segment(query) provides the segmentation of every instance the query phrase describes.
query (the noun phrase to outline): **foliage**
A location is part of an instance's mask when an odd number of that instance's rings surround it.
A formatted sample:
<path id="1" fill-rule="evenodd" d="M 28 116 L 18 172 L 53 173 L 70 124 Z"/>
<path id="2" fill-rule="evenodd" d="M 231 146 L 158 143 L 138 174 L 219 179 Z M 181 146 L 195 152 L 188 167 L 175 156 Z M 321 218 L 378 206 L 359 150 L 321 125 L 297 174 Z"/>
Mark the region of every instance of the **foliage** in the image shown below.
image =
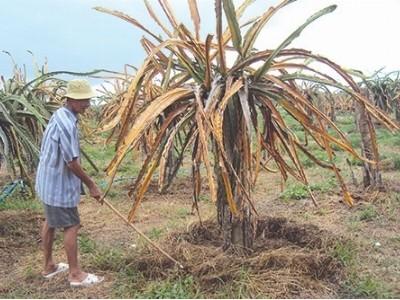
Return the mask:
<path id="1" fill-rule="evenodd" d="M 0 158 L 3 157 L 8 169 L 14 178 L 20 177 L 27 181 L 33 192 L 31 174 L 33 173 L 37 165 L 39 157 L 39 147 L 45 127 L 50 118 L 52 113 L 61 105 L 63 96 L 65 92 L 64 88 L 66 84 L 65 80 L 54 77 L 61 74 L 76 75 L 91 75 L 107 70 L 96 70 L 92 72 L 84 73 L 80 73 L 65 71 L 47 72 L 47 63 L 40 68 L 36 65 L 37 71 L 36 77 L 32 80 L 28 81 L 26 73 L 21 70 L 13 60 L 14 65 L 12 77 L 7 79 L 1 76 L 0 89 Z M 7 54 L 12 58 L 8 52 L 4 52 Z"/>
<path id="2" fill-rule="evenodd" d="M 396 112 L 397 116 L 399 114 L 400 88 L 400 72 L 399 71 L 395 72 L 392 72 L 388 74 L 382 75 L 378 72 L 369 78 L 366 78 L 363 83 L 363 84 L 368 90 L 370 94 L 370 97 L 374 104 L 375 105 L 384 111 L 391 113 L 392 112 Z"/>
<path id="3" fill-rule="evenodd" d="M 23 178 L 29 180 L 30 174 L 35 168 L 38 161 L 39 151 L 39 144 L 46 124 L 53 110 L 57 107 L 60 98 L 59 91 L 64 82 L 55 79 L 43 80 L 39 80 L 27 82 L 26 76 L 15 64 L 13 77 L 6 79 L 1 75 L 0 94 L 0 153 L 4 158 L 7 166 L 15 178 L 17 175 L 17 169 L 19 169 L 19 175 Z"/>

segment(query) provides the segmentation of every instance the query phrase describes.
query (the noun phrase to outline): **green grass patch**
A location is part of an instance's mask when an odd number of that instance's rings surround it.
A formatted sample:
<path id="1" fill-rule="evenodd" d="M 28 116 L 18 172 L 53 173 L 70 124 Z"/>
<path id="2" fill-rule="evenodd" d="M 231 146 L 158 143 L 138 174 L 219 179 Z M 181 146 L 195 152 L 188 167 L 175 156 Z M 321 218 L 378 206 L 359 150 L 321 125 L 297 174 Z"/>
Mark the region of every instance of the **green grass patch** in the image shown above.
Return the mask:
<path id="1" fill-rule="evenodd" d="M 353 133 L 348 136 L 348 139 L 353 147 L 356 148 L 360 148 L 361 146 L 361 135 L 358 133 Z"/>
<path id="2" fill-rule="evenodd" d="M 237 278 L 228 284 L 225 283 L 221 290 L 216 294 L 215 298 L 220 298 L 227 299 L 231 298 L 236 299 L 243 299 L 258 298 L 250 292 L 250 287 L 252 283 L 248 270 L 243 267 L 240 271 L 238 278 Z M 262 298 L 268 298 L 268 295 L 258 295 Z"/>
<path id="3" fill-rule="evenodd" d="M 94 253 L 89 255 L 89 264 L 93 267 L 101 270 L 108 271 L 118 271 L 126 264 L 126 259 L 123 254 L 121 250 L 116 248 L 102 248 L 104 249 L 99 249 Z"/>
<path id="4" fill-rule="evenodd" d="M 393 165 L 394 169 L 398 171 L 399 169 L 400 171 L 400 156 L 396 155 L 392 158 L 393 160 Z"/>
<path id="5" fill-rule="evenodd" d="M 209 193 L 207 193 L 199 195 L 199 201 L 208 202 L 212 201 L 211 200 L 210 195 Z"/>
<path id="6" fill-rule="evenodd" d="M 161 238 L 161 237 L 164 232 L 164 230 L 159 228 L 152 228 L 147 234 L 148 237 L 153 240 L 157 240 Z"/>
<path id="7" fill-rule="evenodd" d="M 361 160 L 353 156 L 352 155 L 349 159 L 351 165 L 354 166 L 363 166 L 364 164 L 365 163 Z"/>
<path id="8" fill-rule="evenodd" d="M 355 262 L 357 254 L 356 247 L 356 245 L 350 241 L 340 241 L 336 243 L 332 249 L 332 256 L 336 258 L 346 267 L 353 266 Z"/>
<path id="9" fill-rule="evenodd" d="M 300 183 L 296 183 L 291 185 L 290 185 L 280 194 L 280 198 L 284 200 L 298 200 L 302 199 L 307 198 L 309 197 L 309 193 L 307 189 L 306 185 Z M 310 187 L 311 191 L 326 192 L 330 191 L 337 186 L 337 182 L 336 182 L 335 178 L 330 177 L 328 180 L 322 182 L 311 184 Z"/>
<path id="10" fill-rule="evenodd" d="M 343 113 L 342 114 L 338 114 L 336 117 L 336 122 L 342 126 L 341 128 L 344 126 L 348 125 L 354 127 L 355 127 L 355 121 L 354 116 L 353 114 Z"/>
<path id="11" fill-rule="evenodd" d="M 176 216 L 179 218 L 186 218 L 190 213 L 190 211 L 185 207 L 180 207 L 178 208 L 177 208 L 176 212 Z"/>
<path id="12" fill-rule="evenodd" d="M 97 246 L 94 240 L 90 239 L 89 236 L 83 233 L 81 233 L 78 237 L 78 241 L 79 249 L 82 254 L 91 254 L 96 252 Z"/>
<path id="13" fill-rule="evenodd" d="M 301 184 L 294 184 L 289 186 L 281 193 L 280 198 L 284 200 L 298 200 L 306 198 L 310 195 L 309 194 L 305 185 Z"/>
<path id="14" fill-rule="evenodd" d="M 9 197 L 7 197 L 4 201 L 0 202 L 0 211 L 7 210 L 16 210 L 27 211 L 40 212 L 42 209 L 42 204 L 38 199 L 29 197 L 30 198 L 25 198 L 21 196 L 19 196 L 17 192 L 14 196 L 14 194 Z"/>
<path id="15" fill-rule="evenodd" d="M 310 187 L 312 191 L 327 192 L 337 187 L 337 182 L 335 178 L 336 177 L 331 177 L 326 180 L 321 182 L 315 183 L 310 185 Z"/>
<path id="16" fill-rule="evenodd" d="M 386 285 L 386 284 L 381 281 L 377 278 L 373 277 L 369 275 L 362 277 L 353 274 L 353 275 L 348 284 L 349 293 L 351 294 L 351 298 L 364 298 L 383 299 L 394 298 L 394 295 Z"/>
<path id="17" fill-rule="evenodd" d="M 135 298 L 160 299 L 191 299 L 199 297 L 198 292 L 198 288 L 192 276 L 185 276 L 183 277 L 179 277 L 175 279 L 167 279 L 162 281 L 158 281 L 150 282 L 145 288 L 142 292 L 137 293 Z"/>
<path id="18" fill-rule="evenodd" d="M 361 210 L 358 215 L 359 220 L 362 221 L 371 221 L 377 218 L 378 217 L 378 213 L 373 205 L 369 205 L 361 209 Z"/>
<path id="19" fill-rule="evenodd" d="M 125 266 L 116 274 L 117 278 L 112 288 L 112 298 L 116 298 L 125 299 L 129 298 L 134 299 L 132 298 L 137 298 L 138 290 L 144 287 L 149 282 L 143 276 L 141 272 L 138 271 L 130 266 Z"/>

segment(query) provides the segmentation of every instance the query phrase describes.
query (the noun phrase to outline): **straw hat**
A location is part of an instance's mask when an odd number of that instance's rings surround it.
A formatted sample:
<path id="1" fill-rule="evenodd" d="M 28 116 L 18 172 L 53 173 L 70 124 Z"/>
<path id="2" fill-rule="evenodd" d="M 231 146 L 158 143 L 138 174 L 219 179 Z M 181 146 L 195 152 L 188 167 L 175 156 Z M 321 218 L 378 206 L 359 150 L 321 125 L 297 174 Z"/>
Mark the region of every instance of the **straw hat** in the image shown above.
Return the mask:
<path id="1" fill-rule="evenodd" d="M 88 81 L 83 79 L 74 79 L 70 81 L 69 81 L 67 85 L 67 92 L 65 96 L 65 97 L 70 98 L 77 100 L 85 100 L 93 97 L 96 96 L 96 95 L 92 89 Z"/>

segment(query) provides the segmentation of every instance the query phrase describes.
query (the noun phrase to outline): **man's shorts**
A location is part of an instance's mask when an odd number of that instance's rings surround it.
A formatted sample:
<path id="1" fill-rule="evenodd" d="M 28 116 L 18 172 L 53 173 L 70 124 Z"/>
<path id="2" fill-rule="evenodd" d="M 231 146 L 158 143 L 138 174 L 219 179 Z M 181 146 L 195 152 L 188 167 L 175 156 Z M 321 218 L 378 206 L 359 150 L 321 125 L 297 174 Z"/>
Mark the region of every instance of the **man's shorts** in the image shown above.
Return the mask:
<path id="1" fill-rule="evenodd" d="M 80 219 L 77 207 L 57 207 L 44 204 L 45 217 L 50 228 L 65 228 L 73 226 L 80 224 Z"/>

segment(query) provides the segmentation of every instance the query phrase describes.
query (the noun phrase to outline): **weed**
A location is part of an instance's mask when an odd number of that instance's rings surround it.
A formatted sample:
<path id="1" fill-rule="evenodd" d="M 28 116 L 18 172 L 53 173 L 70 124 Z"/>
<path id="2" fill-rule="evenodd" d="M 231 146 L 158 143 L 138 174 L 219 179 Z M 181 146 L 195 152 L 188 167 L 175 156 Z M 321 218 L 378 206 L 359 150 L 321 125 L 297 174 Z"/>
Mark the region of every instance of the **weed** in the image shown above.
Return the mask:
<path id="1" fill-rule="evenodd" d="M 292 199 L 294 200 L 298 200 L 306 198 L 309 196 L 308 190 L 306 185 L 300 184 L 294 184 L 289 186 L 288 186 L 280 196 L 281 199 L 288 200 Z M 335 187 L 337 186 L 337 184 L 334 178 L 331 178 L 327 180 L 322 182 L 310 185 L 310 190 L 312 191 L 327 192 L 331 190 Z"/>
<path id="2" fill-rule="evenodd" d="M 397 134 L 396 136 L 393 140 L 393 145 L 396 146 L 400 146 L 400 138 Z"/>
<path id="3" fill-rule="evenodd" d="M 352 297 L 369 298 L 393 298 L 393 294 L 388 287 L 377 279 L 369 275 L 368 275 L 363 278 L 358 277 L 357 275 L 353 275 L 353 278 L 350 279 L 349 286 L 350 292 Z"/>
<path id="4" fill-rule="evenodd" d="M 148 233 L 148 237 L 153 240 L 156 240 L 160 238 L 163 232 L 163 229 L 156 228 L 152 228 Z"/>
<path id="5" fill-rule="evenodd" d="M 208 194 L 202 194 L 199 196 L 199 200 L 202 201 L 206 202 L 210 202 L 210 195 Z"/>
<path id="6" fill-rule="evenodd" d="M 356 133 L 358 134 L 350 134 L 349 136 L 349 140 L 351 144 L 354 148 L 360 148 L 361 144 L 361 138 L 360 134 Z"/>
<path id="7" fill-rule="evenodd" d="M 122 253 L 119 249 L 113 248 L 108 249 L 103 249 L 97 250 L 90 254 L 89 264 L 93 267 L 101 270 L 110 271 L 119 271 L 125 264 L 126 259 L 124 257 Z"/>
<path id="8" fill-rule="evenodd" d="M 334 177 L 330 177 L 329 179 L 318 183 L 312 184 L 310 187 L 312 191 L 326 192 L 330 191 L 334 188 L 337 187 L 337 183 L 335 178 Z"/>
<path id="9" fill-rule="evenodd" d="M 41 278 L 41 275 L 38 274 L 37 270 L 32 267 L 33 266 L 28 266 L 24 271 L 24 276 L 26 281 L 31 281 L 36 279 L 40 276 Z"/>
<path id="10" fill-rule="evenodd" d="M 359 220 L 352 218 L 351 219 L 347 225 L 347 226 L 349 230 L 354 232 L 355 231 L 359 231 L 361 226 L 361 224 Z"/>
<path id="11" fill-rule="evenodd" d="M 394 168 L 396 170 L 400 170 L 400 156 L 396 156 L 393 158 Z"/>
<path id="12" fill-rule="evenodd" d="M 179 207 L 178 209 L 177 207 L 176 214 L 178 218 L 183 218 L 187 217 L 190 213 L 188 209 L 185 207 Z"/>
<path id="13" fill-rule="evenodd" d="M 129 266 L 124 266 L 117 274 L 117 279 L 113 287 L 113 298 L 137 298 L 138 287 L 142 288 L 146 285 L 148 281 L 143 277 L 142 273 L 133 268 Z"/>
<path id="14" fill-rule="evenodd" d="M 300 159 L 300 160 L 305 168 L 308 168 L 316 166 L 316 163 L 309 158 L 309 157 L 302 153 L 301 152 Z M 312 153 L 316 158 L 320 160 L 325 161 L 327 160 L 327 154 L 319 149 L 316 150 L 312 152 L 314 153 Z"/>
<path id="15" fill-rule="evenodd" d="M 295 184 L 286 188 L 282 194 L 281 192 L 280 198 L 285 199 L 283 200 L 288 200 L 292 199 L 297 200 L 303 199 L 308 197 L 309 194 L 305 185 Z"/>
<path id="16" fill-rule="evenodd" d="M 354 166 L 363 166 L 364 164 L 365 163 L 361 160 L 353 156 L 349 159 L 351 165 Z"/>
<path id="17" fill-rule="evenodd" d="M 323 208 L 319 208 L 315 213 L 316 215 L 325 216 L 323 215 L 328 215 L 331 211 L 331 210 L 321 207 Z"/>
<path id="18" fill-rule="evenodd" d="M 308 212 L 304 212 L 300 215 L 305 219 L 303 220 L 309 221 L 312 217 L 310 213 Z"/>
<path id="19" fill-rule="evenodd" d="M 351 128 L 354 128 L 355 124 L 355 120 L 353 115 L 349 113 L 341 113 L 336 116 L 337 120 L 337 124 L 338 122 L 341 126 L 339 127 L 343 130 L 349 128 L 344 128 L 344 125 L 351 125 Z"/>
<path id="20" fill-rule="evenodd" d="M 362 221 L 370 221 L 374 219 L 378 216 L 378 214 L 374 206 L 370 205 L 368 205 L 360 211 L 359 216 L 359 220 Z"/>
<path id="21" fill-rule="evenodd" d="M 95 253 L 96 249 L 96 243 L 85 234 L 80 234 L 78 238 L 78 241 L 80 252 L 84 254 L 87 253 Z"/>
<path id="22" fill-rule="evenodd" d="M 187 276 L 185 277 L 180 277 L 176 279 L 169 279 L 162 281 L 151 282 L 142 293 L 136 295 L 136 298 L 163 299 L 167 298 L 170 299 L 181 299 L 198 298 L 198 288 L 194 281 L 193 276 Z"/>
<path id="23" fill-rule="evenodd" d="M 389 242 L 391 242 L 400 246 L 400 235 L 398 236 L 397 236 L 389 238 Z"/>
<path id="24" fill-rule="evenodd" d="M 116 197 L 120 194 L 115 190 L 110 190 L 107 195 L 107 196 L 109 199 L 113 199 L 118 198 Z"/>
<path id="25" fill-rule="evenodd" d="M 249 288 L 251 285 L 251 279 L 248 272 L 245 268 L 242 268 L 239 274 L 239 277 L 228 284 L 229 283 L 224 283 L 224 285 L 222 289 L 216 296 L 216 298 L 235 298 L 237 299 L 256 298 L 250 293 Z M 266 298 L 264 294 L 262 298 Z"/>
<path id="26" fill-rule="evenodd" d="M 12 288 L 8 289 L 4 292 L 0 291 L 0 297 L 3 299 L 22 299 L 33 298 L 32 295 L 35 295 L 35 297 L 40 298 L 46 298 L 45 293 L 46 292 L 41 293 L 41 292 L 37 293 L 33 286 L 23 285 L 17 285 L 17 284 Z"/>
<path id="27" fill-rule="evenodd" d="M 354 265 L 356 256 L 356 249 L 355 244 L 350 241 L 338 241 L 332 250 L 332 256 L 333 256 L 339 260 L 344 266 L 350 266 Z"/>

